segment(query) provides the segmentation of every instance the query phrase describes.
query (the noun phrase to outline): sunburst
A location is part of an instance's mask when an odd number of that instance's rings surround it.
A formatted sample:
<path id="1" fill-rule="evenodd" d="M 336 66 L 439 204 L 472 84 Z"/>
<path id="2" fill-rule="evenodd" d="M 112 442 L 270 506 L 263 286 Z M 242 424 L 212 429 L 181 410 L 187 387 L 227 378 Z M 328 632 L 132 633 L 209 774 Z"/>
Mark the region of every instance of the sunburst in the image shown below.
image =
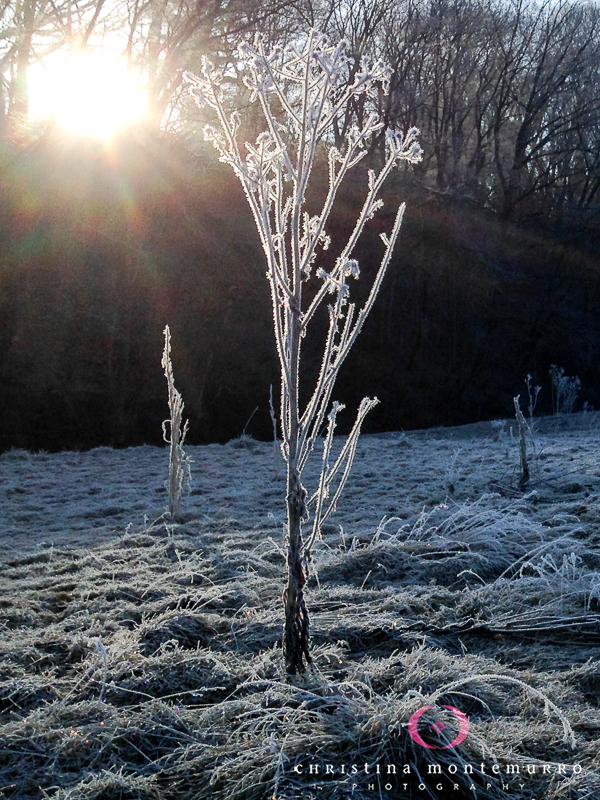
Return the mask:
<path id="1" fill-rule="evenodd" d="M 146 110 L 147 96 L 141 80 L 116 57 L 112 55 L 85 52 L 64 56 L 58 53 L 29 69 L 29 116 L 31 120 L 54 119 L 61 128 L 76 133 L 102 138 L 109 137 L 128 125 L 143 119 Z"/>

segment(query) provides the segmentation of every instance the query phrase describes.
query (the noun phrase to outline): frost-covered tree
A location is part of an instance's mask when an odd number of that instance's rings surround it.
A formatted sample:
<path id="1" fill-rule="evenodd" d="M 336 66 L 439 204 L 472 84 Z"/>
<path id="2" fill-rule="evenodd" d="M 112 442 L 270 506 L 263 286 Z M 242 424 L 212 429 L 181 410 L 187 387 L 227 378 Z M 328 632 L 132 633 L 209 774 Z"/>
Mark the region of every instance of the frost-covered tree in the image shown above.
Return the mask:
<path id="1" fill-rule="evenodd" d="M 359 309 L 350 300 L 349 280 L 359 278 L 359 265 L 352 255 L 366 224 L 382 205 L 380 194 L 385 179 L 400 160 L 416 163 L 422 156 L 414 127 L 404 135 L 394 129 L 386 131 L 386 157 L 379 171 L 369 170 L 365 199 L 349 239 L 337 257 L 331 257 L 329 269 L 317 268 L 318 289 L 308 291 L 317 255 L 331 245 L 326 225 L 344 177 L 365 157 L 369 140 L 384 127 L 376 111 L 381 94 L 387 92 L 390 68 L 363 60 L 359 70 L 351 70 L 344 43 L 332 44 L 322 35 L 312 31 L 301 45 L 268 50 L 261 41 L 240 47 L 239 55 L 251 101 L 259 103 L 267 125 L 254 144 L 239 142 L 240 114 L 229 106 L 221 72 L 205 59 L 202 77 L 188 75 L 190 88 L 200 106 L 207 105 L 215 111 L 219 127 L 207 126 L 204 133 L 220 152 L 220 160 L 230 165 L 240 180 L 253 213 L 266 258 L 272 301 L 275 339 L 281 370 L 280 405 L 283 455 L 286 463 L 287 543 L 288 580 L 284 595 L 285 612 L 284 653 L 287 673 L 294 674 L 311 662 L 309 647 L 309 618 L 304 599 L 304 588 L 309 571 L 312 548 L 325 520 L 335 509 L 352 464 L 363 419 L 379 400 L 366 398 L 361 402 L 354 425 L 336 457 L 331 456 L 337 414 L 344 406 L 330 401 L 336 378 L 377 296 L 400 229 L 405 204 L 399 207 L 390 234 L 381 234 L 384 252 L 365 304 Z M 301 405 L 299 381 L 303 340 L 319 306 L 328 301 L 329 323 L 318 378 L 306 402 Z M 328 153 L 329 191 L 317 215 L 306 212 L 306 192 L 321 143 Z M 334 147 L 332 130 L 350 105 L 359 103 L 368 112 L 361 115 L 361 123 L 349 129 L 341 148 Z M 321 475 L 310 493 L 301 482 L 309 458 L 323 432 Z M 305 539 L 302 532 L 312 514 L 312 525 Z"/>

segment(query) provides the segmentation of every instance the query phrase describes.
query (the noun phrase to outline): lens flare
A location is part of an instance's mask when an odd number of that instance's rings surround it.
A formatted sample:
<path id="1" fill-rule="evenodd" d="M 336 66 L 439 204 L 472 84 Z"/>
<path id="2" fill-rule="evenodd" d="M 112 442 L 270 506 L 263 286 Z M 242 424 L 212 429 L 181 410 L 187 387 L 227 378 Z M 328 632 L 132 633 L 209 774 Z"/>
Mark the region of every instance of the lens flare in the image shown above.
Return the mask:
<path id="1" fill-rule="evenodd" d="M 57 55 L 29 68 L 29 91 L 30 99 L 29 116 L 31 121 L 54 119 L 59 126 L 68 131 L 103 138 L 108 137 L 128 125 L 143 118 L 147 102 L 146 92 L 139 78 L 128 70 L 116 56 L 99 53 L 82 53 L 65 56 Z"/>

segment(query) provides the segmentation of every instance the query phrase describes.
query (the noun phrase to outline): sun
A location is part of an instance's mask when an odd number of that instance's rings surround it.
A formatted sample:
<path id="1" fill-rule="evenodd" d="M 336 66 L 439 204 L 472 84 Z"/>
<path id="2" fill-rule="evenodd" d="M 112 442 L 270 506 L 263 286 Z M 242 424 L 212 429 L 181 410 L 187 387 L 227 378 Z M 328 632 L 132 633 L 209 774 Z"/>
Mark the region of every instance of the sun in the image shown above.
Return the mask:
<path id="1" fill-rule="evenodd" d="M 116 56 L 98 53 L 85 53 L 65 55 L 58 53 L 29 68 L 29 117 L 31 121 L 54 119 L 61 128 L 71 132 L 102 138 L 110 137 L 124 127 L 143 118 L 146 110 L 147 96 L 141 80 L 126 68 Z"/>

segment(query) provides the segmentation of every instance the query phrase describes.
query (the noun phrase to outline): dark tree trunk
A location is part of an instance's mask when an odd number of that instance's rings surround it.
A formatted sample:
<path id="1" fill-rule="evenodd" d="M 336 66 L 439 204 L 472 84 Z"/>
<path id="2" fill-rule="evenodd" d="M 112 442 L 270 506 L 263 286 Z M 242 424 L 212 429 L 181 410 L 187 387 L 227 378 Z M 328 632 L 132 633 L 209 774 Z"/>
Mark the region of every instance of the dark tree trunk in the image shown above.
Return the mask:
<path id="1" fill-rule="evenodd" d="M 309 652 L 309 617 L 304 600 L 303 589 L 306 579 L 302 563 L 302 523 L 305 512 L 306 491 L 302 485 L 295 470 L 288 463 L 288 487 L 287 502 L 288 524 L 288 551 L 287 555 L 288 575 L 288 583 L 283 595 L 285 610 L 285 624 L 283 645 L 286 670 L 290 675 L 305 671 L 306 665 L 312 664 Z"/>

